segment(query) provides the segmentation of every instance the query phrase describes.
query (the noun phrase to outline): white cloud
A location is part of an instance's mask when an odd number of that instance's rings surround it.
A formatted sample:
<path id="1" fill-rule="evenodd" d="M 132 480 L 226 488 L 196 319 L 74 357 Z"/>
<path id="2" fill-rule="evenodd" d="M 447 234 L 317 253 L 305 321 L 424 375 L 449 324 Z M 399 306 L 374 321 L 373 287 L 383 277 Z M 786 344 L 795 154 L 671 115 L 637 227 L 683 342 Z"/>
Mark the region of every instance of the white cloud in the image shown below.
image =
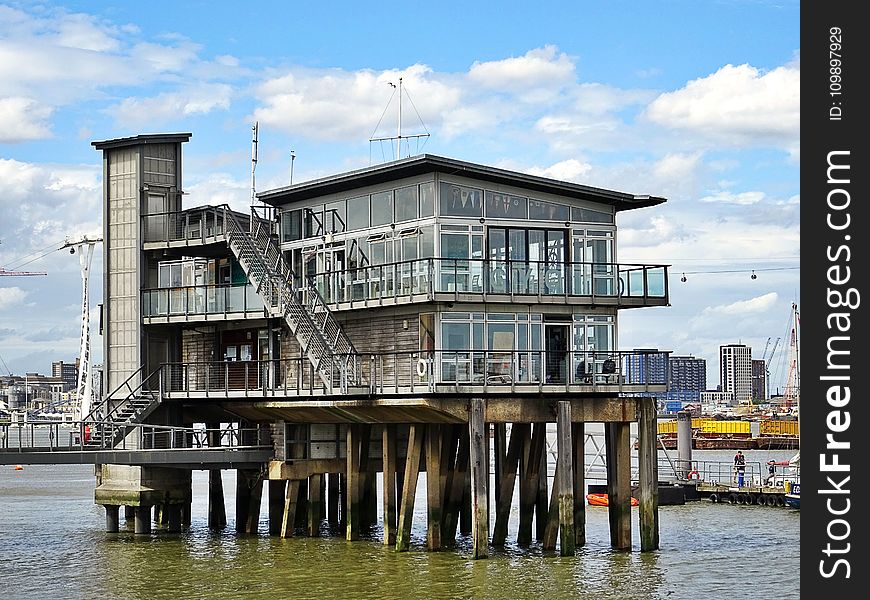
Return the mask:
<path id="1" fill-rule="evenodd" d="M 51 107 L 42 105 L 34 99 L 19 97 L 0 98 L 0 143 L 11 143 L 48 138 L 52 136 L 48 121 L 53 111 Z"/>
<path id="2" fill-rule="evenodd" d="M 669 153 L 654 163 L 652 168 L 652 172 L 655 177 L 662 180 L 684 180 L 691 177 L 698 170 L 703 154 L 702 152 L 687 153 Z"/>
<path id="3" fill-rule="evenodd" d="M 646 108 L 645 117 L 651 121 L 671 128 L 688 130 L 707 136 L 712 140 L 725 141 L 741 146 L 774 144 L 792 149 L 799 138 L 800 94 L 800 74 L 799 61 L 787 65 L 765 72 L 746 64 L 736 66 L 728 64 L 709 76 L 691 81 L 681 89 L 660 95 Z"/>
<path id="4" fill-rule="evenodd" d="M 0 287 L 0 311 L 22 304 L 28 293 L 17 287 Z"/>
<path id="5" fill-rule="evenodd" d="M 554 164 L 545 168 L 537 167 L 533 167 L 527 170 L 529 174 L 561 180 L 567 181 L 580 182 L 591 172 L 592 166 L 588 163 L 573 159 L 569 159 Z"/>
<path id="6" fill-rule="evenodd" d="M 149 98 L 130 97 L 126 99 L 116 106 L 107 110 L 113 115 L 118 125 L 135 130 L 150 125 L 162 124 L 173 120 L 211 112 L 217 110 L 226 110 L 230 108 L 232 89 L 229 85 L 213 84 L 187 88 L 177 92 L 165 93 Z"/>
<path id="7" fill-rule="evenodd" d="M 501 91 L 509 90 L 521 93 L 534 89 L 557 89 L 573 81 L 575 76 L 575 67 L 568 55 L 559 52 L 555 46 L 550 45 L 540 48 L 531 50 L 521 57 L 513 57 L 496 61 L 476 62 L 469 68 L 468 79 L 475 85 L 479 85 L 492 90 Z"/>
<path id="8" fill-rule="evenodd" d="M 752 313 L 762 313 L 769 310 L 775 305 L 778 299 L 778 294 L 775 292 L 770 292 L 761 296 L 739 301 L 725 305 L 720 305 L 708 307 L 703 310 L 701 317 L 710 316 L 738 316 L 743 317 Z"/>
<path id="9" fill-rule="evenodd" d="M 761 202 L 765 199 L 765 193 L 758 191 L 754 191 L 735 193 L 727 191 L 718 191 L 710 195 L 700 198 L 698 202 L 707 203 L 716 203 L 740 205 L 743 206 L 757 204 Z"/>

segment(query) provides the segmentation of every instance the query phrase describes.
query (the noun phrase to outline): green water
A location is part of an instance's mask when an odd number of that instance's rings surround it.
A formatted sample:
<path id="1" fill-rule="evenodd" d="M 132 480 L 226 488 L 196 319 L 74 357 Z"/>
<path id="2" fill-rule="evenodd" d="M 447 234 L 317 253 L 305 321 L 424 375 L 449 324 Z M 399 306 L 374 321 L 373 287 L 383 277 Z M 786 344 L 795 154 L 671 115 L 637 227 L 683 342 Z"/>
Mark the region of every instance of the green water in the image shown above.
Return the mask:
<path id="1" fill-rule="evenodd" d="M 135 536 L 131 533 L 106 534 L 103 508 L 93 504 L 93 466 L 27 466 L 22 472 L 0 466 L 0 587 L 4 599 L 56 598 L 160 599 L 165 598 L 424 598 L 560 598 L 637 599 L 718 597 L 799 598 L 799 512 L 791 509 L 696 502 L 660 508 L 661 550 L 640 554 L 636 508 L 633 512 L 633 552 L 617 553 L 610 551 L 606 508 L 587 507 L 587 544 L 575 557 L 561 558 L 533 543 L 528 549 L 515 546 L 517 515 L 513 515 L 507 546 L 486 560 L 469 560 L 471 538 L 459 537 L 456 550 L 433 553 L 425 552 L 425 505 L 418 495 L 410 552 L 398 553 L 381 545 L 379 528 L 368 531 L 360 541 L 348 542 L 340 536 L 269 538 L 264 499 L 258 535 L 243 535 L 234 533 L 234 472 L 223 472 L 229 525 L 225 532 L 213 533 L 206 528 L 207 472 L 193 471 L 192 527 L 183 533 Z M 695 452 L 695 458 L 719 460 L 719 453 Z M 753 457 L 750 450 L 747 459 L 767 459 L 770 453 Z M 772 457 L 786 460 L 790 451 Z M 418 492 L 426 487 L 422 476 Z"/>

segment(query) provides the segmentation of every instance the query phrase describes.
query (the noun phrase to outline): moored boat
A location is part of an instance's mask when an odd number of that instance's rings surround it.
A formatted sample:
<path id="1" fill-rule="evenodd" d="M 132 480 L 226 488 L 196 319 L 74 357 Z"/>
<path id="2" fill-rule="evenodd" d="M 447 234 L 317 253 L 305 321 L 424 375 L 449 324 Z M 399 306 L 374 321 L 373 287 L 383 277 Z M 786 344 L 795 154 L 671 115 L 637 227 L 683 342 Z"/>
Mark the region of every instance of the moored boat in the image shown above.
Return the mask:
<path id="1" fill-rule="evenodd" d="M 591 493 L 587 494 L 586 498 L 590 506 L 601 506 L 608 507 L 608 494 L 604 493 Z M 640 505 L 638 499 L 632 496 L 631 499 L 631 505 L 634 506 Z"/>
<path id="2" fill-rule="evenodd" d="M 800 483 L 793 483 L 789 485 L 787 481 L 786 492 L 784 495 L 784 501 L 787 506 L 799 509 L 800 507 Z"/>

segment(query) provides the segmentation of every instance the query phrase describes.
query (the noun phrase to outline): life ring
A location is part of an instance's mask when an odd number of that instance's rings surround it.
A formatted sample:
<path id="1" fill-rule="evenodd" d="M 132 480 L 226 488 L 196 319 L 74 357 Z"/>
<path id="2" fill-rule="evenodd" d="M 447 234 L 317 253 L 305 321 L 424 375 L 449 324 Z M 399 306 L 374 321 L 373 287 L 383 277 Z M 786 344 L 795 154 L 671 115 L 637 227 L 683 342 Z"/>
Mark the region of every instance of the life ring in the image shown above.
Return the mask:
<path id="1" fill-rule="evenodd" d="M 417 374 L 421 379 L 425 377 L 427 372 L 427 368 L 426 359 L 420 358 L 417 363 Z"/>
<path id="2" fill-rule="evenodd" d="M 698 480 L 699 478 L 699 474 L 697 470 L 693 468 L 688 474 L 688 479 L 691 480 Z"/>

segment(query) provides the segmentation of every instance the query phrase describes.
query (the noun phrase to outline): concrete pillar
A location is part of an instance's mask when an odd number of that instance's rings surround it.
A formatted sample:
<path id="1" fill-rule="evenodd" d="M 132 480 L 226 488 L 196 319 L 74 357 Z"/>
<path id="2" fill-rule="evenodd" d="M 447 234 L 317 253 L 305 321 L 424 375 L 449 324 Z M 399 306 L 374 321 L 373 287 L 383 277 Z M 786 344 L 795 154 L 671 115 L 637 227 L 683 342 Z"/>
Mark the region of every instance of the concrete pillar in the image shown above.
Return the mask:
<path id="1" fill-rule="evenodd" d="M 659 548 L 658 499 L 658 475 L 656 399 L 651 397 L 639 398 L 640 403 L 638 431 L 639 495 L 639 521 L 642 552 L 655 550 Z"/>
<path id="2" fill-rule="evenodd" d="M 692 438 L 691 415 L 688 411 L 681 411 L 677 413 L 677 474 L 680 479 L 688 479 L 688 473 L 692 470 L 691 466 L 692 460 Z"/>
<path id="3" fill-rule="evenodd" d="M 106 529 L 107 533 L 115 533 L 119 532 L 119 521 L 120 505 L 104 505 L 106 513 Z"/>
<path id="4" fill-rule="evenodd" d="M 487 447 L 489 443 L 485 421 L 485 401 L 480 398 L 472 398 L 470 404 L 469 426 L 470 448 L 471 491 L 473 523 L 473 558 L 478 559 L 488 557 L 489 533 L 488 493 L 489 468 Z"/>
<path id="5" fill-rule="evenodd" d="M 135 534 L 151 534 L 151 506 L 145 506 L 139 506 L 135 507 Z"/>

